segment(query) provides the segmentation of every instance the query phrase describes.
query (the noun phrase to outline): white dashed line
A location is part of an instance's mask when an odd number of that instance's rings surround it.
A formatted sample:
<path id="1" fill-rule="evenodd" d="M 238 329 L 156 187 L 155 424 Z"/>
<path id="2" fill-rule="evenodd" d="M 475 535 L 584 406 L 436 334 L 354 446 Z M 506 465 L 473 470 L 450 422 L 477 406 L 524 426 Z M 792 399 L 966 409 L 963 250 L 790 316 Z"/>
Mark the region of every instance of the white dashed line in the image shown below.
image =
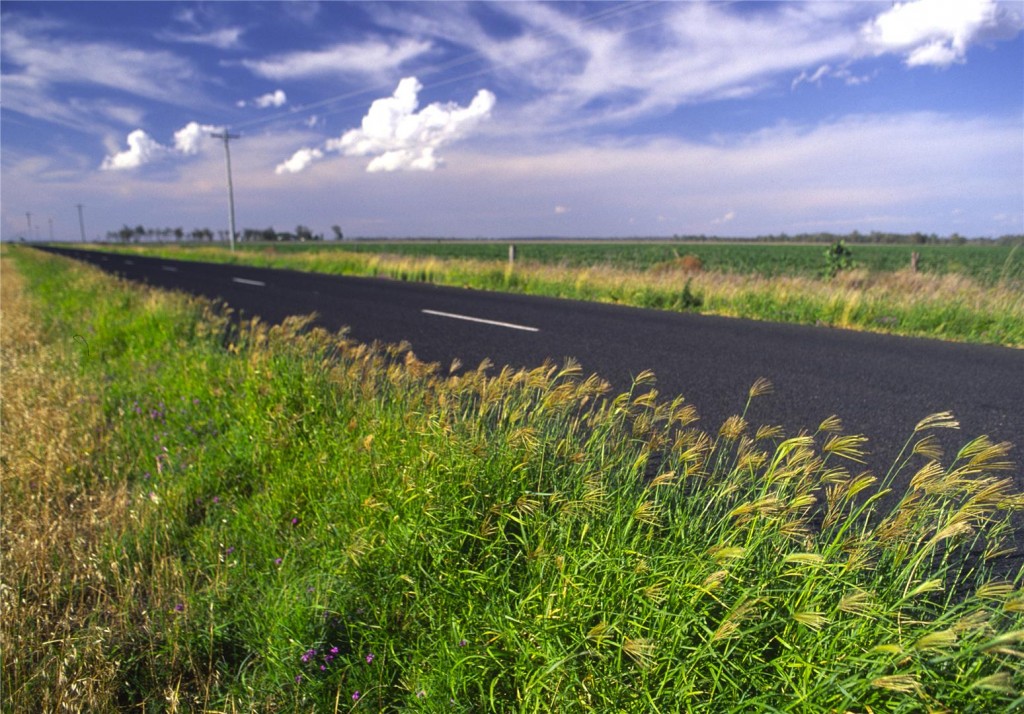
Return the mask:
<path id="1" fill-rule="evenodd" d="M 529 332 L 539 332 L 539 328 L 498 321 L 491 320 L 463 315 L 437 311 L 426 309 L 420 311 L 425 314 L 485 324 Z"/>
<path id="2" fill-rule="evenodd" d="M 162 266 L 162 270 L 169 272 L 178 272 L 178 268 L 173 266 Z"/>
<path id="3" fill-rule="evenodd" d="M 256 286 L 265 287 L 266 283 L 262 281 L 246 279 L 245 278 L 233 277 L 232 281 L 237 283 Z"/>
<path id="4" fill-rule="evenodd" d="M 129 260 L 127 258 L 124 262 L 125 265 L 133 265 L 135 264 L 133 260 Z"/>

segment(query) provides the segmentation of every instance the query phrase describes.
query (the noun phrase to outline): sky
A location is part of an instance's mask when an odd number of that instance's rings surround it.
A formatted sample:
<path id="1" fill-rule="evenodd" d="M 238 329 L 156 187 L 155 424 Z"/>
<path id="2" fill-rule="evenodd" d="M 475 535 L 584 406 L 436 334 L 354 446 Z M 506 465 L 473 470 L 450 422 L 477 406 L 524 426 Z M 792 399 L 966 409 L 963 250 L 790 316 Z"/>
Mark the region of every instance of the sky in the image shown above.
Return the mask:
<path id="1" fill-rule="evenodd" d="M 1024 233 L 1024 1 L 958 0 L 763 2 L 3 2 L 0 12 L 0 238 L 79 240 L 79 206 L 89 240 L 128 226 L 227 229 L 228 217 L 225 142 L 211 134 L 228 134 L 238 230 L 307 226 L 330 237 L 335 225 L 348 237 L 638 237 L 688 235 L 727 236 L 873 231 L 982 237 Z"/>

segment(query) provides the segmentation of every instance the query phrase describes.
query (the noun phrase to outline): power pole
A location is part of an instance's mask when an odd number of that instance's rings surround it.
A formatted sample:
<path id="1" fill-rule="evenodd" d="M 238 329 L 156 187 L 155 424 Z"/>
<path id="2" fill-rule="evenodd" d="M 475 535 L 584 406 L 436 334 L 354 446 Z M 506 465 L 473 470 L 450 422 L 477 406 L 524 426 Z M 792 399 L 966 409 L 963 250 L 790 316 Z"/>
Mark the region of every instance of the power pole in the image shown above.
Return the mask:
<path id="1" fill-rule="evenodd" d="M 32 216 L 31 212 L 26 212 L 28 228 L 28 240 L 31 241 L 32 239 L 32 225 L 31 216 Z"/>
<path id="2" fill-rule="evenodd" d="M 84 243 L 86 239 L 83 214 L 83 204 L 76 204 L 78 212 L 80 226 L 81 240 Z"/>
<path id="3" fill-rule="evenodd" d="M 232 176 L 229 145 L 229 140 L 240 138 L 238 134 L 232 134 L 226 131 L 219 133 L 211 133 L 210 136 L 214 138 L 222 139 L 224 144 L 226 158 L 227 180 L 229 200 L 230 250 L 234 251 L 235 238 L 236 234 L 235 221 L 235 213 L 233 195 Z"/>

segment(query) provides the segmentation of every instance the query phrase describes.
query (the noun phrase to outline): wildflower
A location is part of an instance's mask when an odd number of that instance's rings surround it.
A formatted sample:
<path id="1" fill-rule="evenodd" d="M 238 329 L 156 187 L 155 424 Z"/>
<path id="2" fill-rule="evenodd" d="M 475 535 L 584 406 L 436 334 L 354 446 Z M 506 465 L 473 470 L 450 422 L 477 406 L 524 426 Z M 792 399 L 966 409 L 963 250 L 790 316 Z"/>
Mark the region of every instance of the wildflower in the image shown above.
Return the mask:
<path id="1" fill-rule="evenodd" d="M 182 603 L 177 603 L 173 609 L 177 612 L 183 612 L 184 608 L 184 604 Z"/>
<path id="2" fill-rule="evenodd" d="M 225 550 L 225 554 L 227 554 L 229 555 L 233 553 L 235 549 L 232 545 L 231 547 L 229 547 Z"/>
<path id="3" fill-rule="evenodd" d="M 375 657 L 375 655 L 371 652 L 366 655 L 365 660 L 367 664 L 371 664 L 373 661 Z"/>
<path id="4" fill-rule="evenodd" d="M 463 639 L 461 639 L 458 644 L 459 647 L 466 647 L 468 644 L 467 640 Z"/>
<path id="5" fill-rule="evenodd" d="M 301 661 L 305 663 L 310 661 L 316 654 L 316 650 L 311 648 L 304 653 L 301 657 Z"/>
<path id="6" fill-rule="evenodd" d="M 297 684 L 301 683 L 302 679 L 302 675 L 300 674 L 299 674 L 295 676 L 295 680 L 296 684 Z"/>
<path id="7" fill-rule="evenodd" d="M 280 557 L 274 559 L 274 564 L 277 565 L 281 565 L 282 561 L 282 558 Z"/>
<path id="8" fill-rule="evenodd" d="M 319 666 L 321 671 L 326 671 L 326 665 L 323 664 Z"/>
<path id="9" fill-rule="evenodd" d="M 421 690 L 417 692 L 416 696 L 421 699 L 426 697 L 426 692 L 423 690 Z"/>
<path id="10" fill-rule="evenodd" d="M 339 652 L 339 648 L 335 646 L 330 649 L 330 653 L 333 655 L 337 655 Z"/>
<path id="11" fill-rule="evenodd" d="M 293 517 L 291 520 L 291 525 L 294 526 L 298 525 L 299 521 L 300 520 L 296 517 Z"/>
<path id="12" fill-rule="evenodd" d="M 352 695 L 351 699 L 355 702 L 359 700 L 361 696 L 360 692 L 357 689 Z"/>
<path id="13" fill-rule="evenodd" d="M 211 501 L 215 504 L 219 504 L 220 500 L 218 496 L 214 496 Z"/>

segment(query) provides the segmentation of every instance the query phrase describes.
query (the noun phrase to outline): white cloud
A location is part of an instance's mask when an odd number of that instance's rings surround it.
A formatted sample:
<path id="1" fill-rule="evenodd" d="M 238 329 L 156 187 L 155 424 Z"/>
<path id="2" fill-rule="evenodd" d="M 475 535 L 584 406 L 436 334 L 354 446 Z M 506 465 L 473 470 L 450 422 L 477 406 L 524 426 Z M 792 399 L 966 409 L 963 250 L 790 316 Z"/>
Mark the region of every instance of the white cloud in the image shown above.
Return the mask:
<path id="1" fill-rule="evenodd" d="M 175 150 L 186 155 L 194 155 L 207 146 L 210 139 L 210 134 L 221 130 L 221 127 L 209 125 L 201 125 L 194 121 L 174 133 Z"/>
<path id="2" fill-rule="evenodd" d="M 898 3 L 863 26 L 862 34 L 869 46 L 879 53 L 890 52 L 904 53 L 907 66 L 932 65 L 942 67 L 964 61 L 969 45 L 988 39 L 1014 36 L 1024 26 L 1020 15 L 992 0 L 915 0 L 911 2 Z"/>
<path id="3" fill-rule="evenodd" d="M 557 215 L 562 215 L 567 213 L 571 210 L 569 207 L 562 205 L 556 205 L 553 212 Z"/>
<path id="4" fill-rule="evenodd" d="M 168 152 L 168 148 L 153 139 L 144 130 L 138 129 L 131 132 L 127 138 L 128 149 L 106 157 L 101 165 L 101 170 L 124 170 L 137 168 Z"/>
<path id="5" fill-rule="evenodd" d="M 114 171 L 135 169 L 159 159 L 175 155 L 184 156 L 192 156 L 199 153 L 210 145 L 210 133 L 220 130 L 220 126 L 202 125 L 193 121 L 173 134 L 174 147 L 170 148 L 158 142 L 142 129 L 136 129 L 128 135 L 126 141 L 129 149 L 114 153 L 104 158 L 100 168 Z"/>
<path id="6" fill-rule="evenodd" d="M 480 90 L 468 106 L 461 107 L 454 103 L 433 103 L 417 112 L 419 92 L 423 87 L 415 77 L 408 77 L 401 80 L 392 96 L 375 100 L 362 121 L 360 128 L 347 131 L 340 138 L 327 141 L 324 148 L 350 156 L 374 156 L 366 168 L 368 172 L 405 170 L 434 170 L 443 162 L 436 154 L 436 149 L 465 137 L 481 121 L 489 117 L 497 99 L 489 90 Z"/>
<path id="7" fill-rule="evenodd" d="M 305 169 L 316 160 L 323 158 L 324 154 L 320 149 L 312 148 L 302 148 L 294 153 L 292 157 L 278 165 L 275 169 L 275 174 L 294 173 L 299 173 Z"/>
<path id="8" fill-rule="evenodd" d="M 259 60 L 244 60 L 241 64 L 256 74 L 269 79 L 280 80 L 303 78 L 328 75 L 359 75 L 379 77 L 397 69 L 404 63 L 429 51 L 432 47 L 431 43 L 409 38 L 392 44 L 379 40 L 368 40 L 361 43 L 336 45 L 327 49 L 286 53 Z"/>
<path id="9" fill-rule="evenodd" d="M 239 27 L 230 27 L 206 32 L 182 33 L 170 31 L 157 34 L 158 39 L 182 43 L 206 45 L 221 49 L 235 49 L 241 45 L 241 39 L 244 29 Z"/>
<path id="10" fill-rule="evenodd" d="M 278 89 L 271 93 L 268 93 L 256 98 L 254 102 L 259 108 L 281 107 L 288 101 L 285 93 L 282 89 Z"/>
<path id="11" fill-rule="evenodd" d="M 190 85 L 196 81 L 197 73 L 189 61 L 168 52 L 130 48 L 111 43 L 78 41 L 64 37 L 58 37 L 52 32 L 63 28 L 53 25 L 42 28 L 33 25 L 9 21 L 6 17 L 2 38 L 3 56 L 19 70 L 4 73 L 5 90 L 11 81 L 24 88 L 31 88 L 44 96 L 54 85 L 73 83 L 91 84 L 166 102 L 178 102 L 195 99 L 198 94 Z M 10 106 L 6 95 L 5 106 L 36 116 L 31 106 Z"/>
<path id="12" fill-rule="evenodd" d="M 730 210 L 723 215 L 719 217 L 712 220 L 711 224 L 715 225 L 719 225 L 727 223 L 733 221 L 736 216 L 735 211 Z"/>

